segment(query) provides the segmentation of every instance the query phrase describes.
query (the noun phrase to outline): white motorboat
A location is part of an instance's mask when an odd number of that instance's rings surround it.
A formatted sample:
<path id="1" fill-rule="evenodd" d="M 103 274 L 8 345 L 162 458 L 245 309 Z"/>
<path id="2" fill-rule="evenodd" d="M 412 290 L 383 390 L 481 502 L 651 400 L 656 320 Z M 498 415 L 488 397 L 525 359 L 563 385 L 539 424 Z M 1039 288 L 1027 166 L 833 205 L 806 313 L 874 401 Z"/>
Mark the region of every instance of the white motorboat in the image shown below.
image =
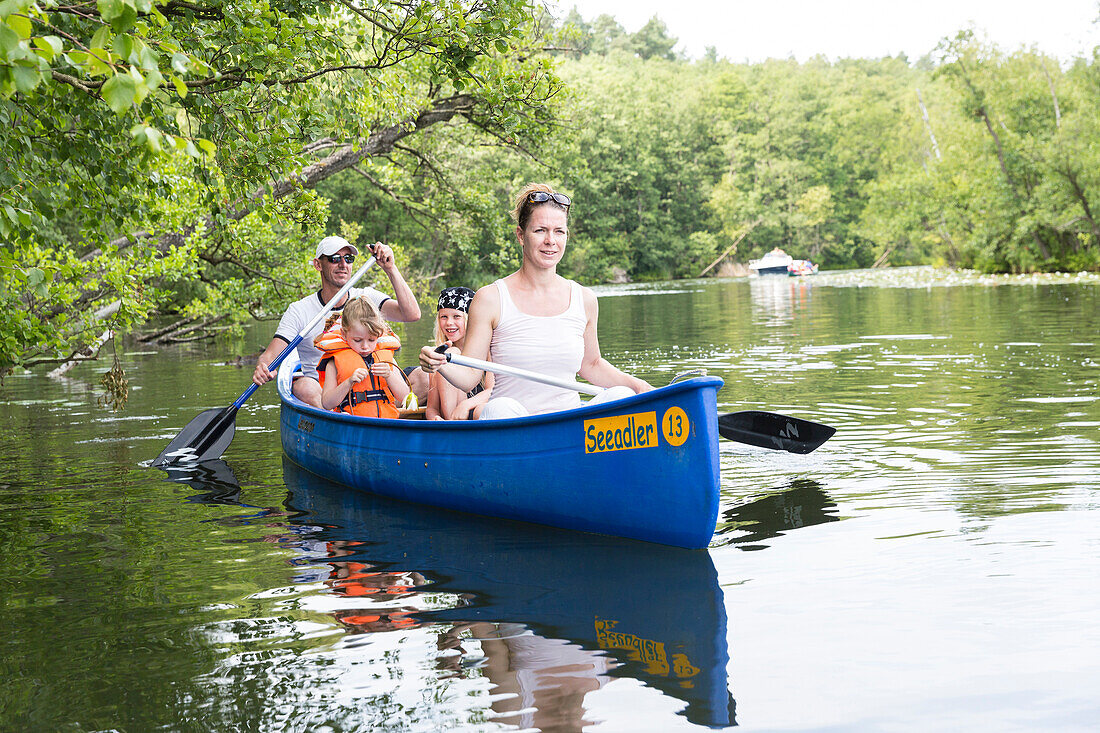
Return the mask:
<path id="1" fill-rule="evenodd" d="M 793 261 L 793 258 L 781 249 L 776 247 L 761 258 L 756 260 L 750 260 L 748 268 L 758 275 L 775 274 L 788 275 L 788 268 Z"/>

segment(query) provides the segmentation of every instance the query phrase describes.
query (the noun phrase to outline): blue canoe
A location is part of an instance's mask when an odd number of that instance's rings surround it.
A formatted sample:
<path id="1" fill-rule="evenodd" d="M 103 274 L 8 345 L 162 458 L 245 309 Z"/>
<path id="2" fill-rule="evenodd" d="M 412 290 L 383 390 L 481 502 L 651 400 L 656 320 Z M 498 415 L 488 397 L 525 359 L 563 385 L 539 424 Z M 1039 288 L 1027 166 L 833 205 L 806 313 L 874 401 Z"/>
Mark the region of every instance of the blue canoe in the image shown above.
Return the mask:
<path id="1" fill-rule="evenodd" d="M 294 354 L 280 367 L 277 384 L 281 402 L 281 441 L 286 456 L 307 471 L 340 484 L 373 493 L 466 512 L 690 548 L 706 548 L 716 527 L 719 493 L 717 393 L 723 382 L 716 377 L 697 377 L 622 400 L 546 415 L 491 421 L 437 421 L 368 418 L 315 409 L 292 396 L 290 384 L 298 363 Z"/>

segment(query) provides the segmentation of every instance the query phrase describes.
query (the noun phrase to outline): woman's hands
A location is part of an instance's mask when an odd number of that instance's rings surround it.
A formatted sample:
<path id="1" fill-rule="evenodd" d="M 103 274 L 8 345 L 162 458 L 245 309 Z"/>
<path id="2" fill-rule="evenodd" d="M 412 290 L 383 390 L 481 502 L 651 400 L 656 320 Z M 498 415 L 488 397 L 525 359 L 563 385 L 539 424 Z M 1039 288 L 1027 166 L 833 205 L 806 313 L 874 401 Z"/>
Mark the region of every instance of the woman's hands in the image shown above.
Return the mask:
<path id="1" fill-rule="evenodd" d="M 422 348 L 419 355 L 419 362 L 423 370 L 428 373 L 433 373 L 438 371 L 447 361 L 444 351 L 459 354 L 462 352 L 452 345 L 449 341 L 438 347 L 427 345 Z"/>

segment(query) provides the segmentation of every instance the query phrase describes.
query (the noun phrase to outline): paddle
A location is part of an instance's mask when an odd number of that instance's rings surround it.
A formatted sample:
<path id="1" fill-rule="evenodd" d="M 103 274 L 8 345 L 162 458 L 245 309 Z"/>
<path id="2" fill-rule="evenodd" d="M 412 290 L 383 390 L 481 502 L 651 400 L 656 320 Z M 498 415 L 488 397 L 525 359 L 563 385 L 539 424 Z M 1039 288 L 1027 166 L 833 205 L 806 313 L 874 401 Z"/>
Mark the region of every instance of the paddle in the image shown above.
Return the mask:
<path id="1" fill-rule="evenodd" d="M 458 365 L 526 379 L 594 396 L 603 392 L 604 388 L 549 376 L 519 368 L 472 358 L 464 355 L 447 352 L 445 354 L 447 361 Z M 443 354 L 448 345 L 444 344 L 435 350 Z"/>
<path id="2" fill-rule="evenodd" d="M 742 411 L 718 415 L 719 434 L 729 440 L 759 447 L 801 454 L 810 453 L 830 438 L 837 431 L 833 427 L 793 417 L 762 411 Z"/>
<path id="3" fill-rule="evenodd" d="M 835 434 L 835 428 L 801 419 L 762 411 L 742 411 L 718 416 L 719 435 L 729 440 L 759 447 L 803 454 L 810 453 Z M 447 361 L 458 365 L 522 378 L 591 395 L 601 394 L 604 388 L 549 376 L 514 367 L 481 360 L 448 352 L 446 356 Z M 443 353 L 446 344 L 435 350 Z"/>
<path id="4" fill-rule="evenodd" d="M 219 458 L 233 439 L 236 413 L 248 398 L 258 389 L 259 385 L 252 383 L 233 404 L 225 408 L 213 408 L 200 413 L 177 435 L 151 464 L 155 468 L 184 461 L 195 462 Z M 274 371 L 316 325 L 323 320 L 373 264 L 376 259 L 372 256 L 349 279 L 327 304 L 298 334 L 268 366 L 269 370 Z"/>

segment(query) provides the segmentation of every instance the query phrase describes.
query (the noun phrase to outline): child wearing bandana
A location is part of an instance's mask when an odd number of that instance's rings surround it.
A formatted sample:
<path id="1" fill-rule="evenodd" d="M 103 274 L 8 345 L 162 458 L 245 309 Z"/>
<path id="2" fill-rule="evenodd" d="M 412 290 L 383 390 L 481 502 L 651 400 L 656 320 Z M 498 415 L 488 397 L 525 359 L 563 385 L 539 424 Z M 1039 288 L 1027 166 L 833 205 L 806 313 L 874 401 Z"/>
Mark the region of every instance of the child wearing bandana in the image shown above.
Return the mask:
<path id="1" fill-rule="evenodd" d="M 486 372 L 482 381 L 470 393 L 464 393 L 452 385 L 438 373 L 431 374 L 426 413 L 427 419 L 444 420 L 478 419 L 482 407 L 489 399 L 493 384 L 493 374 Z M 437 345 L 445 343 L 462 349 L 465 341 L 467 313 L 475 291 L 465 287 L 451 287 L 443 290 L 438 297 L 435 336 Z"/>

